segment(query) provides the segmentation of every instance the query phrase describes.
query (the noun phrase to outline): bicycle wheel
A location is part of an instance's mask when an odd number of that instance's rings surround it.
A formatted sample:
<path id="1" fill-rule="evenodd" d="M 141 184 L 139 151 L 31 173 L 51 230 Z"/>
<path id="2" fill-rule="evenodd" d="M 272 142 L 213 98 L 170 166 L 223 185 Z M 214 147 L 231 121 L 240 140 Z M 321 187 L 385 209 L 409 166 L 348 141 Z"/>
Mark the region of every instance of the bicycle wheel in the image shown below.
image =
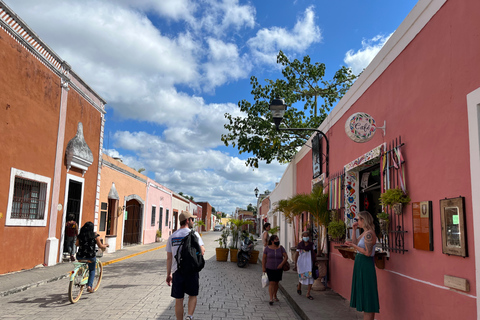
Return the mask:
<path id="1" fill-rule="evenodd" d="M 95 291 L 97 291 L 100 285 L 102 279 L 103 273 L 103 266 L 101 262 L 102 261 L 97 260 L 96 265 L 95 273 L 95 277 L 92 288 Z"/>
<path id="2" fill-rule="evenodd" d="M 84 289 L 84 285 L 81 285 L 82 280 L 84 275 L 84 267 L 82 267 L 76 270 L 74 275 L 73 280 L 70 281 L 69 286 L 68 294 L 69 300 L 72 303 L 76 303 L 80 298 L 82 294 Z"/>

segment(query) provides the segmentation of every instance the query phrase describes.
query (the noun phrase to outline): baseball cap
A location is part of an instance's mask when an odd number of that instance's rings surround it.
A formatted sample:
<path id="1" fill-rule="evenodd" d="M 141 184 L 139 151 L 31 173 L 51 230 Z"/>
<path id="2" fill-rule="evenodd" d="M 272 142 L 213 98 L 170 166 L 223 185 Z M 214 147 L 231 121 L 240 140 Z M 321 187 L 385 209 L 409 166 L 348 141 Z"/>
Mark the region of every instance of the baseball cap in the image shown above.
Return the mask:
<path id="1" fill-rule="evenodd" d="M 179 221 L 181 222 L 190 218 L 194 218 L 196 217 L 187 211 L 182 211 L 179 217 Z"/>

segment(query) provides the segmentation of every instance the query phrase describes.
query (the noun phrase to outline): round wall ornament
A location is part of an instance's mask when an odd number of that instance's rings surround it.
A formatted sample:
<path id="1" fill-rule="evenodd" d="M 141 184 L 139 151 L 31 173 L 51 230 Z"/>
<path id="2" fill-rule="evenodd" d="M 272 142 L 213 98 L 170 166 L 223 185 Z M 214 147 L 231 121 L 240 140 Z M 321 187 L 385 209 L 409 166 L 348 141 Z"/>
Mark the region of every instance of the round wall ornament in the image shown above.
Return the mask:
<path id="1" fill-rule="evenodd" d="M 366 142 L 373 138 L 376 130 L 376 123 L 374 119 L 367 113 L 360 112 L 352 115 L 348 118 L 345 124 L 345 131 L 348 137 L 354 141 L 361 143 Z"/>

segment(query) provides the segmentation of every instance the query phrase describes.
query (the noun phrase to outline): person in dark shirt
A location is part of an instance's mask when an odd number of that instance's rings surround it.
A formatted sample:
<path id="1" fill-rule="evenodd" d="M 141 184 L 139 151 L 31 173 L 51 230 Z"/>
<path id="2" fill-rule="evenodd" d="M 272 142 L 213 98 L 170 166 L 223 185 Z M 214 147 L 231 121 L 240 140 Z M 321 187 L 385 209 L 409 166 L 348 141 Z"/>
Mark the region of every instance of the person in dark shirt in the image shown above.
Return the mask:
<path id="1" fill-rule="evenodd" d="M 86 222 L 80 230 L 80 232 L 76 241 L 76 244 L 79 248 L 77 254 L 77 259 L 82 260 L 88 260 L 89 274 L 89 278 L 87 284 L 87 292 L 94 293 L 92 287 L 95 275 L 96 255 L 96 250 L 95 245 L 97 245 L 101 250 L 105 250 L 110 245 L 103 245 L 100 239 L 100 235 L 94 232 L 94 224 L 91 222 Z"/>
<path id="2" fill-rule="evenodd" d="M 74 258 L 75 250 L 75 246 L 76 238 L 78 235 L 78 229 L 79 231 L 78 225 L 75 220 L 74 221 L 75 217 L 73 214 L 69 214 L 67 220 L 68 220 L 65 226 L 65 246 L 67 251 L 70 255 L 70 259 L 71 261 L 75 261 L 75 256 Z"/>

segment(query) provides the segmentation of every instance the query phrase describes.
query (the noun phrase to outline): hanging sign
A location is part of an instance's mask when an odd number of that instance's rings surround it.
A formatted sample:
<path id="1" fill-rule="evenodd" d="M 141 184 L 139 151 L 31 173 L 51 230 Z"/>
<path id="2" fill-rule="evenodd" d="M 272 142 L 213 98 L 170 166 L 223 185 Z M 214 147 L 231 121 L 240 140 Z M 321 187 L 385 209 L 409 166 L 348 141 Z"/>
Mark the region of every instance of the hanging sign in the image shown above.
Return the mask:
<path id="1" fill-rule="evenodd" d="M 348 137 L 354 141 L 360 143 L 366 142 L 373 138 L 377 127 L 374 119 L 369 114 L 360 112 L 352 115 L 348 118 L 345 124 L 345 131 Z"/>

